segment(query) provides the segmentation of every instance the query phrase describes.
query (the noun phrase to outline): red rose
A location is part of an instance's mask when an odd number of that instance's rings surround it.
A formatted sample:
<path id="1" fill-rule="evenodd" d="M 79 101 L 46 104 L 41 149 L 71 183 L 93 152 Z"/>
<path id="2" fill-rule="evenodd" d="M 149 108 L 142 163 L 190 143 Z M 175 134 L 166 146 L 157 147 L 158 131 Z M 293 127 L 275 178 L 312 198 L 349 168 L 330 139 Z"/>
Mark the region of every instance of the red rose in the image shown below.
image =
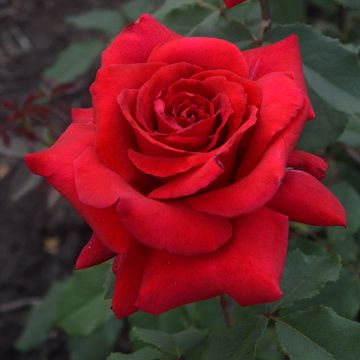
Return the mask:
<path id="1" fill-rule="evenodd" d="M 93 229 L 94 235 L 78 257 L 77 268 L 92 266 L 115 256 L 113 268 L 116 278 L 113 309 L 120 318 L 139 309 L 157 314 L 174 307 L 226 293 L 243 306 L 276 300 L 281 297 L 279 284 L 286 256 L 289 219 L 315 225 L 344 225 L 345 219 L 344 210 L 338 201 L 319 181 L 326 171 L 326 164 L 320 157 L 293 150 L 304 124 L 313 114 L 306 92 L 296 35 L 275 44 L 243 52 L 234 45 L 221 39 L 182 37 L 172 32 L 146 14 L 136 22 L 125 29 L 103 53 L 102 65 L 91 88 L 94 108 L 73 110 L 74 121 L 50 150 L 26 156 L 26 162 L 32 171 L 43 176 L 64 196 L 68 199 Z"/>
<path id="2" fill-rule="evenodd" d="M 224 4 L 225 2 L 226 7 L 231 8 L 245 1 L 246 0 L 224 0 Z"/>

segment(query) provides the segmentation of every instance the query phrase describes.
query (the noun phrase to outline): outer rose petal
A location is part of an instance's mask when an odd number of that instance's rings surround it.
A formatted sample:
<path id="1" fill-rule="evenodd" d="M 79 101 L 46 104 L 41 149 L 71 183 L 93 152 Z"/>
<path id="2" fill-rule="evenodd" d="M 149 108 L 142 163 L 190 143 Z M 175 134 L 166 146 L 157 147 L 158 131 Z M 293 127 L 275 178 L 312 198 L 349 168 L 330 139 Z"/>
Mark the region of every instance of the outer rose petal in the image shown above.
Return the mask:
<path id="1" fill-rule="evenodd" d="M 75 187 L 73 166 L 73 162 L 86 148 L 94 143 L 95 133 L 95 126 L 91 124 L 72 124 L 68 128 L 51 148 L 41 152 L 27 155 L 25 161 L 30 170 L 36 174 L 46 177 L 47 181 L 64 196 L 83 217 L 105 245 L 115 252 L 125 252 L 132 240 L 129 234 L 124 229 L 118 219 L 115 208 L 97 209 L 85 205 L 79 199 Z"/>
<path id="2" fill-rule="evenodd" d="M 308 105 L 306 104 L 302 110 L 289 126 L 277 135 L 269 146 L 263 157 L 258 164 L 250 173 L 243 177 L 237 174 L 236 180 L 233 184 L 217 190 L 212 191 L 187 199 L 186 203 L 198 210 L 212 214 L 229 217 L 235 217 L 255 210 L 266 204 L 276 192 L 285 173 L 285 167 L 288 159 L 295 146 L 303 127 L 306 116 L 308 113 Z M 227 198 L 227 202 L 222 200 Z"/>
<path id="3" fill-rule="evenodd" d="M 322 184 L 314 177 L 306 172 L 295 170 L 291 170 L 287 172 L 282 185 L 277 193 L 267 206 L 275 210 L 288 216 L 292 220 L 312 225 L 321 226 L 330 226 L 335 225 L 346 226 L 346 217 L 344 209 L 336 197 Z"/>
<path id="4" fill-rule="evenodd" d="M 113 271 L 116 278 L 113 298 L 112 303 L 112 309 L 118 318 L 120 319 L 133 313 L 139 310 L 135 304 L 142 279 L 148 252 L 142 245 L 134 243 L 130 250 L 127 254 L 121 254 L 117 256 L 113 264 Z"/>
<path id="5" fill-rule="evenodd" d="M 234 217 L 251 212 L 258 208 L 262 207 L 266 202 L 270 200 L 277 190 L 285 173 L 285 167 L 287 159 L 285 146 L 282 137 L 273 143 L 260 162 L 250 174 L 230 185 L 223 188 L 192 197 L 186 200 L 186 203 L 195 209 L 208 213 L 228 217 Z"/>
<path id="6" fill-rule="evenodd" d="M 327 164 L 325 160 L 313 154 L 302 151 L 296 150 L 292 152 L 292 153 L 289 159 L 287 166 L 290 167 L 307 172 L 319 179 L 321 179 L 325 176 L 327 169 Z"/>
<path id="7" fill-rule="evenodd" d="M 303 74 L 301 56 L 298 43 L 298 39 L 296 35 L 292 35 L 283 40 L 273 44 L 244 51 L 243 53 L 249 67 L 249 74 L 250 79 L 254 80 L 258 79 L 266 74 L 273 72 L 292 72 L 295 80 L 299 87 L 304 91 L 306 97 L 307 91 Z M 314 112 L 310 106 L 309 118 L 314 118 Z M 308 96 L 306 100 L 310 103 Z"/>
<path id="8" fill-rule="evenodd" d="M 108 166 L 119 174 L 128 181 L 133 181 L 140 174 L 128 159 L 127 152 L 130 147 L 136 147 L 136 141 L 131 128 L 128 123 L 123 117 L 117 103 L 117 97 L 120 92 L 125 89 L 134 89 L 138 88 L 158 70 L 161 64 L 133 64 L 131 65 L 118 65 L 100 69 L 97 74 L 96 80 L 91 88 L 95 113 L 95 118 L 97 126 L 96 139 L 96 148 L 101 158 Z"/>
<path id="9" fill-rule="evenodd" d="M 257 83 L 262 90 L 263 95 L 262 102 L 259 113 L 259 118 L 253 135 L 245 151 L 247 151 L 241 161 L 239 171 L 243 174 L 247 174 L 261 158 L 270 143 L 276 134 L 283 130 L 295 119 L 297 115 L 303 107 L 304 103 L 304 96 L 302 91 L 288 75 L 283 73 L 271 73 L 259 79 Z"/>
<path id="10" fill-rule="evenodd" d="M 224 0 L 225 5 L 229 8 L 231 8 L 245 1 L 246 0 Z"/>
<path id="11" fill-rule="evenodd" d="M 107 66 L 117 64 L 125 64 L 146 62 L 147 59 L 150 53 L 155 47 L 180 37 L 180 36 L 158 22 L 148 14 L 146 14 L 141 16 L 138 20 L 126 27 L 115 39 L 107 49 L 103 52 L 102 59 L 102 65 Z"/>
<path id="12" fill-rule="evenodd" d="M 76 262 L 75 269 L 78 270 L 83 269 L 100 264 L 110 259 L 115 256 L 115 253 L 106 247 L 94 233 L 89 241 L 81 251 Z"/>
<path id="13" fill-rule="evenodd" d="M 286 256 L 288 232 L 288 222 L 287 217 L 265 208 L 233 220 L 234 233 L 232 241 L 216 252 L 207 255 L 187 257 L 177 256 L 158 251 L 152 252 L 146 265 L 140 291 L 136 304 L 140 309 L 150 313 L 159 314 L 169 309 L 189 303 L 209 298 L 224 293 L 230 294 L 239 304 L 244 306 L 277 300 L 282 296 L 279 285 Z"/>
<path id="14" fill-rule="evenodd" d="M 201 67 L 206 70 L 219 69 L 224 69 L 232 71 L 237 74 L 244 77 L 248 77 L 248 67 L 241 51 L 233 44 L 227 41 L 219 39 L 202 37 L 183 37 L 181 38 L 167 43 L 162 46 L 155 48 L 150 55 L 148 59 L 149 62 L 164 62 L 169 64 L 183 62 L 187 62 Z"/>
<path id="15" fill-rule="evenodd" d="M 118 222 L 123 224 L 127 231 L 140 242 L 152 248 L 163 250 L 182 255 L 192 255 L 214 251 L 224 244 L 231 238 L 232 230 L 228 220 L 220 217 L 200 213 L 182 204 L 175 202 L 161 202 L 147 198 L 132 187 L 114 172 L 104 166 L 98 159 L 94 150 L 90 146 L 75 162 L 77 188 L 82 202 L 88 205 L 97 207 L 101 206 L 108 207 L 118 201 L 117 210 L 119 215 Z"/>
<path id="16" fill-rule="evenodd" d="M 122 223 L 131 234 L 142 243 L 152 248 L 167 251 L 167 252 L 186 256 L 211 252 L 216 250 L 227 242 L 232 237 L 232 229 L 229 221 L 222 217 L 205 214 L 196 211 L 182 204 L 175 202 L 162 202 L 146 198 L 130 198 L 121 199 L 118 204 L 118 212 Z"/>
<path id="17" fill-rule="evenodd" d="M 74 108 L 71 110 L 72 120 L 75 123 L 83 123 L 85 124 L 94 122 L 94 113 L 93 108 Z"/>

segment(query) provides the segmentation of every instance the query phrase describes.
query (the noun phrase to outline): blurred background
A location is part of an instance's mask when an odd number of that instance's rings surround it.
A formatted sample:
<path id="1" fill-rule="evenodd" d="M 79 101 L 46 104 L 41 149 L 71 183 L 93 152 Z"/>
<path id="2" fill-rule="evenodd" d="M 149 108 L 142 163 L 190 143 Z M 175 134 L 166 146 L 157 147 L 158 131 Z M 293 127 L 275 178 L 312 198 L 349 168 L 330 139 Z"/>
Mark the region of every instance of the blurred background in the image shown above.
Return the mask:
<path id="1" fill-rule="evenodd" d="M 154 11 L 163 1 L 79 0 L 0 0 L 0 265 L 0 359 L 66 359 L 70 358 L 89 359 L 85 356 L 74 355 L 77 346 L 68 346 L 67 336 L 61 330 L 52 330 L 34 346 L 16 342 L 23 330 L 30 309 L 41 300 L 56 281 L 66 278 L 71 273 L 77 254 L 88 239 L 90 231 L 73 209 L 39 178 L 31 175 L 24 165 L 22 158 L 25 153 L 49 147 L 70 122 L 70 108 L 92 106 L 88 88 L 94 78 L 99 62 L 101 51 L 121 28 L 142 13 Z M 281 0 L 271 0 L 275 23 L 306 22 L 330 37 L 337 38 L 357 55 L 360 47 L 360 8 L 348 9 L 341 1 L 319 0 L 297 1 Z M 339 167 L 332 167 L 333 171 L 330 176 L 342 176 L 341 171 L 345 171 L 354 188 L 360 188 L 360 152 L 360 131 L 359 118 L 352 117 L 347 129 L 339 118 L 335 125 L 337 134 L 342 133 L 341 141 L 333 141 L 330 147 L 326 142 L 317 152 L 326 155 L 330 162 L 341 154 L 342 167 L 339 175 Z M 239 15 L 240 22 L 246 22 L 255 29 L 258 23 L 258 9 L 255 1 L 249 1 Z M 168 18 L 166 24 L 174 26 L 177 31 L 186 33 L 186 29 L 181 29 L 181 14 L 176 13 Z M 127 348 L 119 337 L 112 342 L 119 348 Z M 241 42 L 246 47 L 253 46 L 250 40 Z M 49 325 L 39 320 L 39 327 Z M 193 23 L 200 22 L 198 18 L 194 15 Z M 303 233 L 303 228 L 292 231 Z"/>

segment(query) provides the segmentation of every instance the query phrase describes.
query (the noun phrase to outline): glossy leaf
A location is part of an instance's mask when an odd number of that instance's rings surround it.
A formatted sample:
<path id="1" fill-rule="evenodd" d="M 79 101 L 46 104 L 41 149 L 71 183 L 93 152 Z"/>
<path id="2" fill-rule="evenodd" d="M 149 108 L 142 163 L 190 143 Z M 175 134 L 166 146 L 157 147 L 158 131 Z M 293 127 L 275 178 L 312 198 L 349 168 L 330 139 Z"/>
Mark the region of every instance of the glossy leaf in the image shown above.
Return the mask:
<path id="1" fill-rule="evenodd" d="M 109 35 L 116 35 L 121 29 L 125 25 L 123 17 L 119 13 L 112 9 L 96 9 L 83 13 L 79 15 L 70 16 L 66 18 L 66 22 L 71 25 L 76 27 L 82 30 L 97 30 L 105 33 Z"/>
<path id="2" fill-rule="evenodd" d="M 288 253 L 287 260 L 281 284 L 281 288 L 283 292 L 283 296 L 281 300 L 270 305 L 271 310 L 272 312 L 284 307 L 288 306 L 295 302 L 303 299 L 310 298 L 318 294 L 320 289 L 329 281 L 335 281 L 338 279 L 341 266 L 339 257 L 331 255 L 318 256 L 314 255 L 307 256 L 297 250 Z"/>
<path id="3" fill-rule="evenodd" d="M 59 295 L 64 285 L 64 282 L 55 282 L 43 300 L 37 305 L 33 307 L 28 317 L 24 330 L 16 343 L 16 348 L 22 351 L 29 351 L 41 345 L 47 338 L 51 329 L 53 326 L 56 315 L 56 310 L 59 299 Z"/>
<path id="4" fill-rule="evenodd" d="M 206 359 L 209 360 L 237 360 L 235 359 L 249 360 L 254 358 L 256 351 L 256 347 L 258 342 L 261 338 L 267 326 L 268 322 L 267 318 L 260 316 L 262 317 L 255 317 L 243 322 L 228 329 L 219 331 L 214 331 L 210 338 L 210 345 L 208 349 Z"/>
<path id="5" fill-rule="evenodd" d="M 77 77 L 83 74 L 88 70 L 95 60 L 100 57 L 100 51 L 104 48 L 104 44 L 100 40 L 94 39 L 76 42 L 73 42 L 60 53 L 55 63 L 42 74 L 47 80 L 51 80 L 54 85 L 75 81 Z"/>
<path id="6" fill-rule="evenodd" d="M 360 353 L 360 324 L 341 317 L 329 308 L 320 306 L 312 308 L 306 311 L 292 314 L 279 318 L 276 322 L 276 331 L 281 345 L 285 353 L 289 356 L 291 360 L 352 360 L 357 359 Z"/>

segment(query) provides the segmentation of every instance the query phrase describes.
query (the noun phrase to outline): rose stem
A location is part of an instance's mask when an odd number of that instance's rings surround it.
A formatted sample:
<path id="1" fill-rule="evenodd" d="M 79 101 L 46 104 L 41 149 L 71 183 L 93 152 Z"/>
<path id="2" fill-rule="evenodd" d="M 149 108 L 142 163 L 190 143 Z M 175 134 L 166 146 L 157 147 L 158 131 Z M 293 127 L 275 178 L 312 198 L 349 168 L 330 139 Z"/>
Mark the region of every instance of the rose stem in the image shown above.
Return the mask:
<path id="1" fill-rule="evenodd" d="M 225 323 L 227 327 L 232 327 L 230 326 L 234 325 L 235 321 L 233 310 L 233 306 L 232 302 L 228 299 L 226 295 L 222 294 L 220 297 L 220 303 L 222 310 L 224 318 Z"/>
<path id="2" fill-rule="evenodd" d="M 270 27 L 271 25 L 271 16 L 270 5 L 269 0 L 259 0 L 260 4 L 262 21 L 261 19 L 261 22 L 260 27 L 259 42 L 262 42 L 265 34 Z"/>

